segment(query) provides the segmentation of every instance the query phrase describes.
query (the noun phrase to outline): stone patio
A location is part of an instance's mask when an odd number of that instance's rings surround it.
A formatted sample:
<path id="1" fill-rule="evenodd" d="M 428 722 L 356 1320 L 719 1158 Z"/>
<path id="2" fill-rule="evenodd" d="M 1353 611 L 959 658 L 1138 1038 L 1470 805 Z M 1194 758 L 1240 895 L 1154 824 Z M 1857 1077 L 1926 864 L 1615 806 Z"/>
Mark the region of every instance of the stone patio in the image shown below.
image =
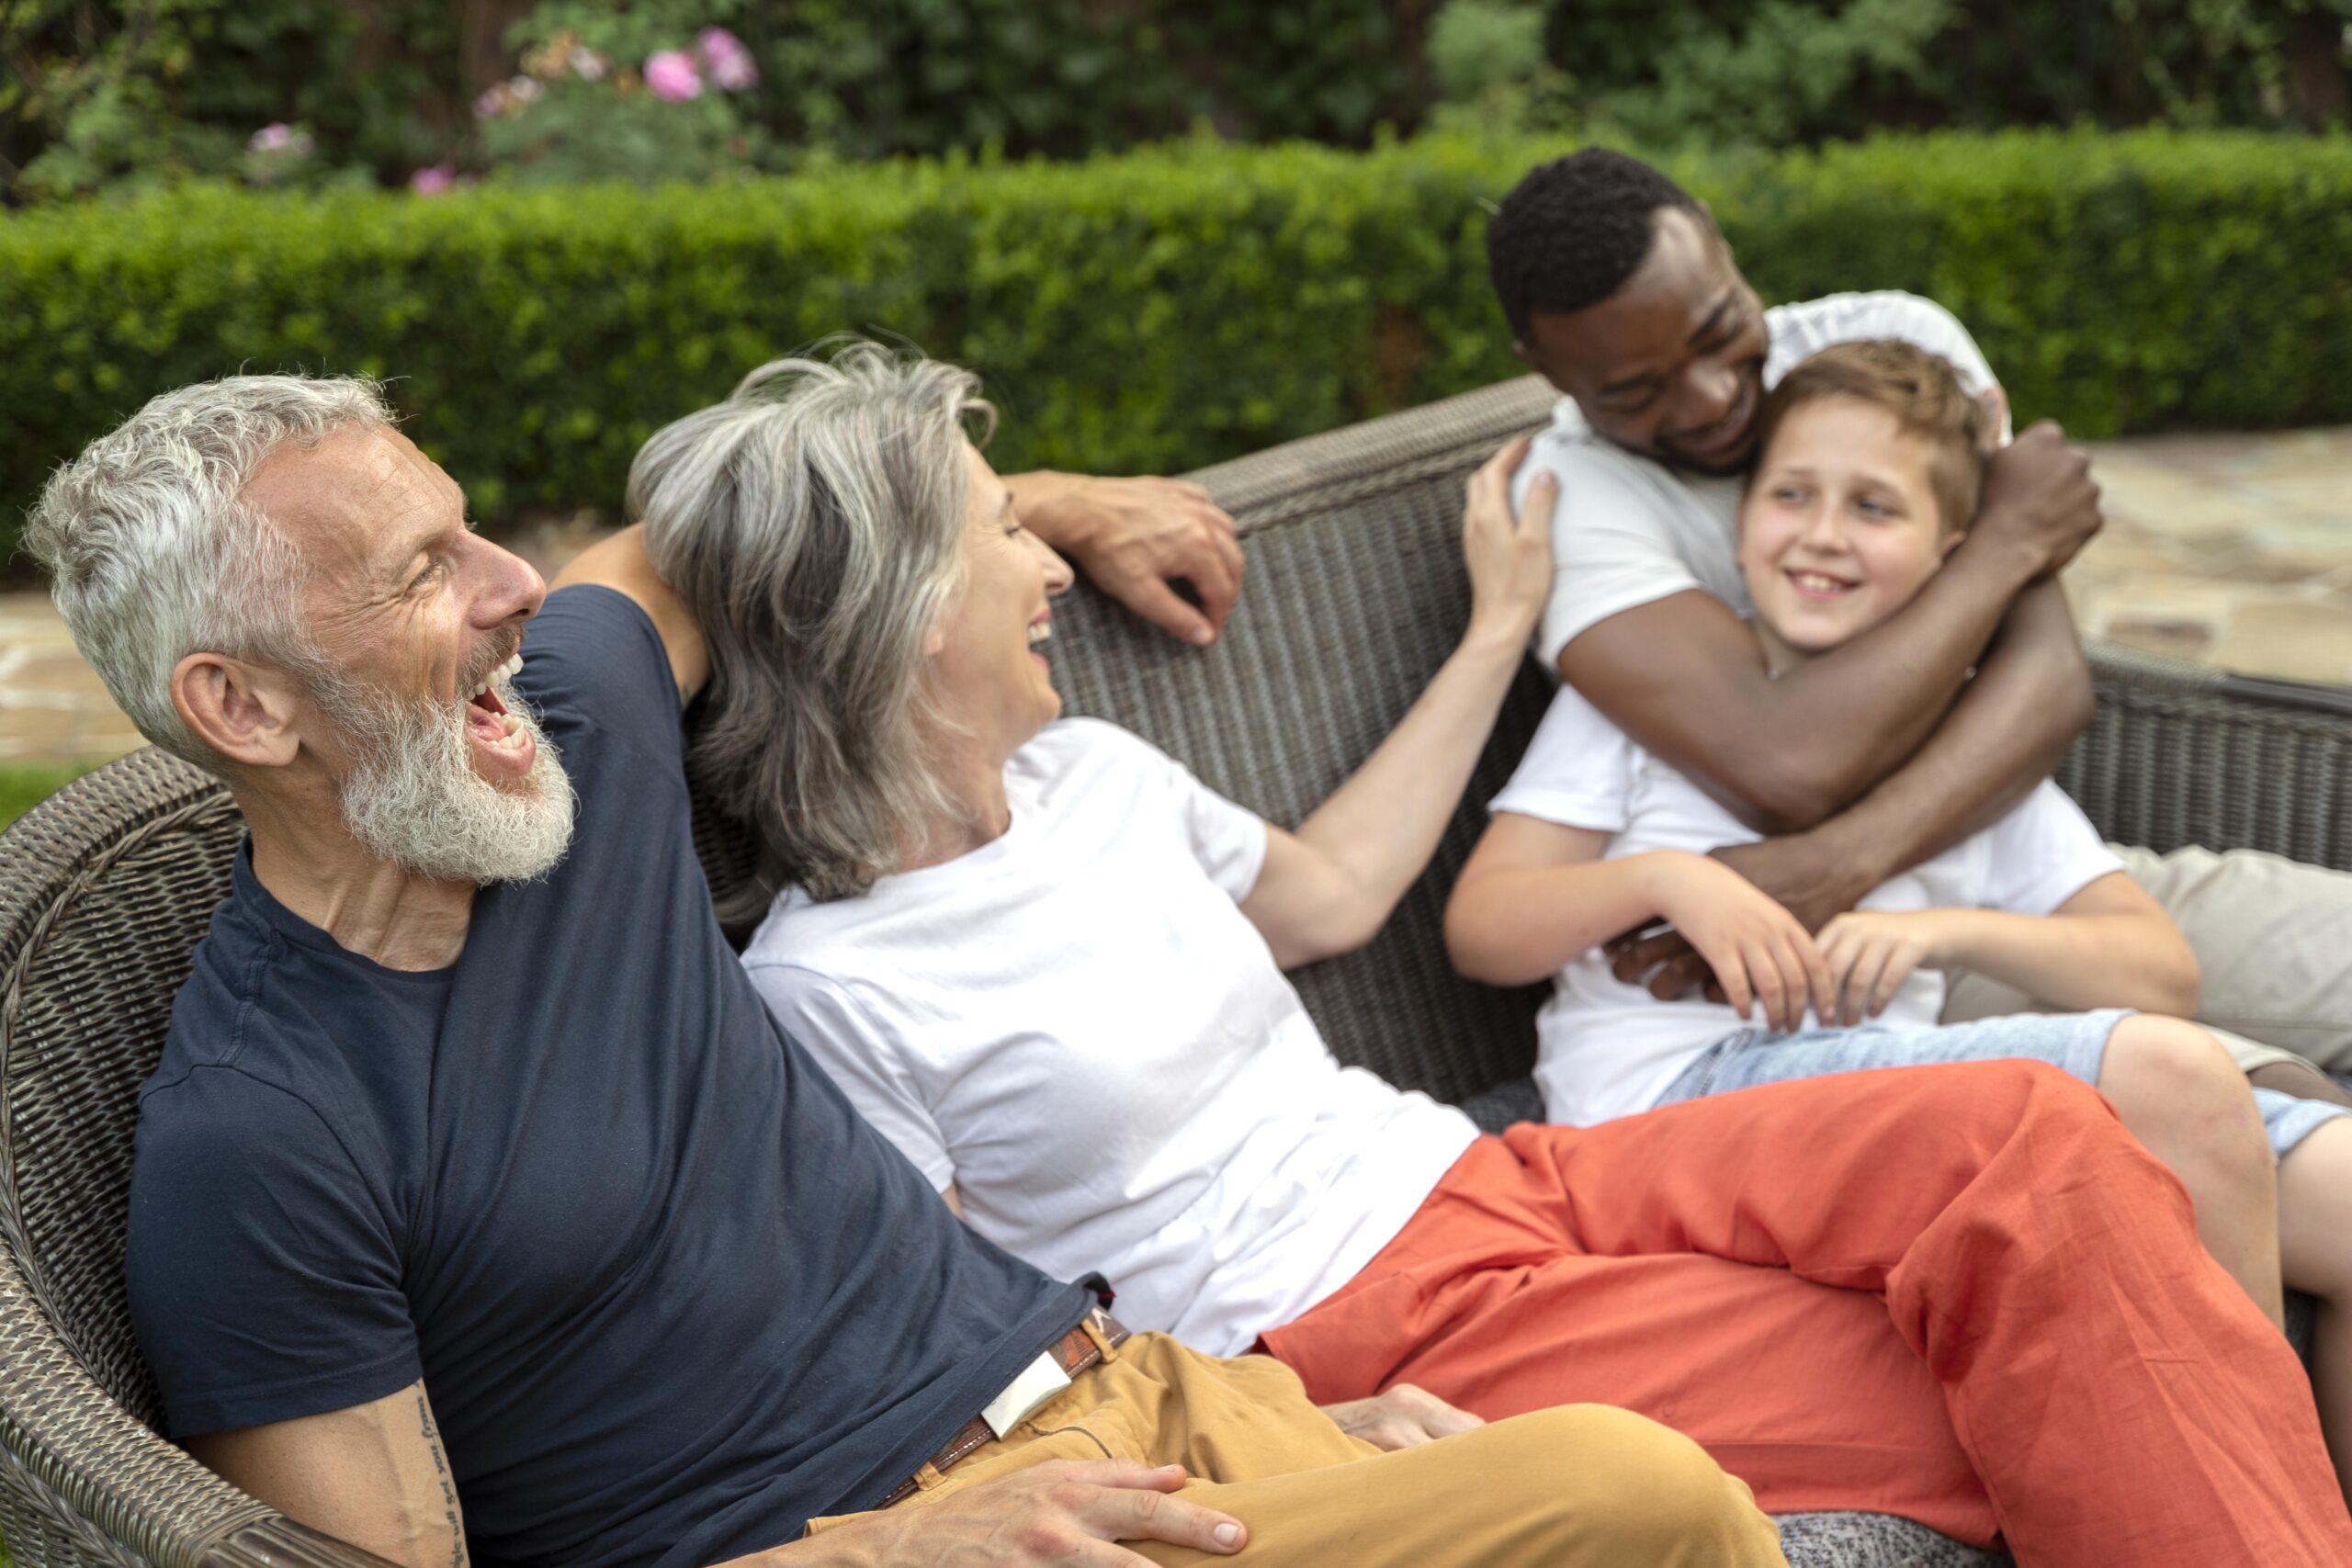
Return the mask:
<path id="1" fill-rule="evenodd" d="M 2352 683 L 2352 428 L 2255 434 L 2183 434 L 2100 444 L 2094 451 L 2109 513 L 2108 527 L 2068 572 L 2069 588 L 2084 630 L 2136 647 L 2259 675 Z M 140 741 L 77 654 L 44 593 L 0 593 L 0 763 L 104 760 Z M 528 529 L 514 547 L 548 574 L 601 530 L 593 516 Z"/>

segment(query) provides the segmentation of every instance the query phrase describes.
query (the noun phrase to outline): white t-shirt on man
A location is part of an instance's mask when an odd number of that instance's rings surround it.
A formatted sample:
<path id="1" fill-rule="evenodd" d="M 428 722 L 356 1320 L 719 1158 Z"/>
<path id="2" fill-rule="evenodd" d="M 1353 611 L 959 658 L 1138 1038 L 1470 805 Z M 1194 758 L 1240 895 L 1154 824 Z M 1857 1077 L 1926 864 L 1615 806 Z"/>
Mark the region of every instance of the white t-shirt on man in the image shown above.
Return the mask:
<path id="1" fill-rule="evenodd" d="M 1704 589 L 1745 616 L 1751 606 L 1736 561 L 1736 512 L 1745 480 L 1692 474 L 1625 451 L 1594 434 L 1573 399 L 1563 397 L 1514 479 L 1514 505 L 1538 472 L 1552 472 L 1561 484 L 1554 516 L 1555 583 L 1535 639 L 1540 664 L 1556 679 L 1559 653 L 1575 637 L 1609 616 L 1690 589 Z M 1908 341 L 1951 361 L 1972 393 L 1991 389 L 1996 380 L 1972 337 L 1951 313 L 1930 300 L 1897 291 L 1840 294 L 1770 309 L 1765 317 L 1770 346 L 1762 378 L 1769 391 L 1794 365 L 1831 344 L 1868 339 Z"/>
<path id="2" fill-rule="evenodd" d="M 796 890 L 779 897 L 742 959 L 781 1025 L 821 1062 L 855 1104 L 937 1187 L 957 1186 L 968 1222 L 983 1235 L 1061 1279 L 1100 1270 L 1119 1292 L 1119 1315 L 1134 1327 L 1164 1329 L 1209 1354 L 1235 1355 L 1349 1281 L 1397 1233 L 1477 1133 L 1463 1113 L 1335 1061 L 1260 933 L 1237 908 L 1259 877 L 1267 827 L 1140 739 L 1100 720 L 1069 719 L 1046 727 L 1007 767 L 1010 831 L 956 861 L 880 879 L 864 897 L 818 904 Z"/>
<path id="3" fill-rule="evenodd" d="M 1660 1003 L 1641 986 L 1619 982 L 1597 949 L 1565 964 L 1538 1019 L 1539 1057 L 1535 1075 L 1550 1121 L 1585 1126 L 1650 1108 L 1679 1075 L 1710 1044 L 1750 1024 L 1727 1005 L 1694 998 Z M 1605 860 L 1660 850 L 1706 851 L 1758 838 L 1682 774 L 1635 744 L 1571 687 L 1562 687 L 1513 776 L 1490 807 L 1569 827 L 1611 833 Z M 2076 805 L 2046 780 L 2008 815 L 1948 852 L 1883 884 L 1860 902 L 1862 909 L 1903 911 L 1939 908 L 1988 908 L 2037 916 L 2050 915 L 2091 881 L 2122 868 Z M 1945 982 L 1939 971 L 1914 970 L 1876 1022 L 1896 1027 L 1933 1025 L 1942 1008 Z M 1809 1013 L 1804 1027 L 1821 1027 Z"/>

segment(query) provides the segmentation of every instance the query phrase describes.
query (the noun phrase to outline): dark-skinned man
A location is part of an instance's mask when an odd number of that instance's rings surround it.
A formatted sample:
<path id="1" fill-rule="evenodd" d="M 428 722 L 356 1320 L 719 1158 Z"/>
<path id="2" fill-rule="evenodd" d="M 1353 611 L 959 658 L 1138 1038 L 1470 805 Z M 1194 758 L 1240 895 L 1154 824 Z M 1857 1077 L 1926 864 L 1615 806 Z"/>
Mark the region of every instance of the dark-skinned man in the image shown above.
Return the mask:
<path id="1" fill-rule="evenodd" d="M 1994 457 L 1969 536 L 1925 592 L 1883 626 L 1776 682 L 1742 622 L 1748 604 L 1734 558 L 1734 512 L 1753 451 L 1761 394 L 1797 361 L 1837 341 L 1898 337 L 1942 355 L 1988 400 L 2002 393 L 1966 329 L 1934 302 L 1900 293 L 1846 294 L 1765 310 L 1705 207 L 1645 163 L 1590 148 L 1535 169 L 1511 192 L 1488 230 L 1492 277 L 1520 357 L 1564 394 L 1518 482 L 1547 470 L 1558 477 L 1555 590 L 1538 637 L 1538 657 L 1645 748 L 1684 773 L 1766 840 L 1720 855 L 1815 929 L 1885 878 L 1933 856 L 2001 816 L 2055 767 L 2092 711 L 2087 666 L 2056 574 L 2101 525 L 2087 458 L 2049 421 L 2033 425 Z M 2352 981 L 2335 957 L 2352 940 L 2352 878 L 2264 855 L 2189 849 L 2165 856 L 2125 849 L 2127 864 L 2188 934 L 2204 973 L 2200 1021 L 2225 1032 L 2242 1067 L 2266 1088 L 2352 1102 L 2316 1066 L 2352 1067 Z M 1620 976 L 1648 974 L 1658 995 L 1677 995 L 1706 978 L 1697 956 L 1670 931 L 1625 946 Z M 1955 983 L 1946 1020 L 2030 1010 L 2032 1000 L 1982 980 Z"/>

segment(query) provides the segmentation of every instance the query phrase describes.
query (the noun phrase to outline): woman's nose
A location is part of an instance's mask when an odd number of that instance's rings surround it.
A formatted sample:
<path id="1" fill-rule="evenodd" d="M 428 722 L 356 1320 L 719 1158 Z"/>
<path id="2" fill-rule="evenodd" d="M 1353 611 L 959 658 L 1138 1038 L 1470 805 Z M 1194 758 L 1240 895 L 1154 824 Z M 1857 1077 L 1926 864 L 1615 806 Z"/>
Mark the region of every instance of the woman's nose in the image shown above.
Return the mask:
<path id="1" fill-rule="evenodd" d="M 1050 595 L 1058 595 L 1071 587 L 1075 580 L 1074 570 L 1069 563 L 1034 532 L 1023 530 L 1023 536 L 1040 555 L 1046 592 Z"/>

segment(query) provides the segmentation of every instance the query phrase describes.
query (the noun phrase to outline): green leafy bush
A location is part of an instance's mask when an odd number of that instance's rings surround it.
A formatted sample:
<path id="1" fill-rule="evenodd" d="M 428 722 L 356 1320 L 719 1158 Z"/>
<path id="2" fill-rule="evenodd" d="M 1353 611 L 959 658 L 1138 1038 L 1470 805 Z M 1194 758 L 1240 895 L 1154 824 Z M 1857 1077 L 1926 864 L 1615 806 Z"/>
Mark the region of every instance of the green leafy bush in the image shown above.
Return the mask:
<path id="1" fill-rule="evenodd" d="M 258 193 L 212 188 L 23 214 L 0 226 L 0 491 L 11 524 L 49 468 L 157 390 L 245 367 L 388 376 L 414 436 L 465 484 L 486 522 L 534 508 L 613 507 L 630 456 L 654 426 L 716 398 L 761 360 L 838 330 L 884 332 L 978 368 L 1006 413 L 996 457 L 1009 465 L 1175 471 L 1506 377 L 1516 369 L 1484 275 L 1486 209 L 1560 143 L 1438 136 L 1356 155 L 1302 144 L 1245 150 L 1197 142 L 1081 164 L 903 163 L 717 187 L 473 188 L 442 195 Z M 2153 132 L 1890 138 L 1808 154 L 1678 159 L 1672 169 L 1713 205 L 1750 275 L 1770 299 L 1894 287 L 1937 297 L 1973 327 L 2023 419 L 2053 414 L 2085 435 L 2178 424 L 2247 426 L 2352 421 L 2352 140 Z"/>

